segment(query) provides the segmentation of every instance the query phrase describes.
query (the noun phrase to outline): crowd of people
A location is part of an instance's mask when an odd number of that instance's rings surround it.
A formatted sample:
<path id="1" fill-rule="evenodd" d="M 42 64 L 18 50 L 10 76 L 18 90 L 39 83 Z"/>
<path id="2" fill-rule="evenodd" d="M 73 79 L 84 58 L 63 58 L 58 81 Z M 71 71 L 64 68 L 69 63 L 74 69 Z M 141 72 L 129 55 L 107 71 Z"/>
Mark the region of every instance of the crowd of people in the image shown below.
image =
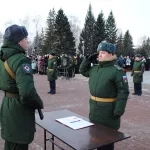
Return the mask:
<path id="1" fill-rule="evenodd" d="M 122 56 L 122 54 L 118 59 L 118 65 L 123 68 L 124 68 L 126 72 L 128 72 L 132 70 L 135 59 L 135 57 L 126 56 Z M 142 62 L 144 63 L 145 67 L 145 71 L 149 71 L 150 69 L 150 58 L 149 57 L 145 58 L 146 57 L 142 56 Z"/>
<path id="2" fill-rule="evenodd" d="M 58 55 L 55 56 L 57 61 L 57 68 L 61 73 L 61 69 L 65 67 L 68 68 L 68 73 L 69 71 L 69 67 L 71 70 L 69 74 L 69 77 L 73 77 L 72 76 L 71 72 L 74 71 L 74 74 L 79 73 L 79 67 L 84 57 L 81 55 L 74 56 L 72 55 L 62 54 L 58 56 Z M 46 72 L 48 64 L 49 54 L 45 54 L 47 55 L 31 55 L 29 56 L 32 62 L 32 68 L 33 74 L 37 73 L 41 75 L 46 75 Z M 117 58 L 117 64 L 127 72 L 133 71 L 132 70 L 135 59 L 135 57 L 123 56 L 121 54 L 121 56 Z M 150 59 L 148 58 L 146 59 L 143 55 L 142 58 L 142 62 L 144 63 L 145 67 L 145 71 L 149 71 L 150 69 Z M 61 75 L 58 71 L 58 76 Z M 98 61 L 93 62 L 96 63 L 98 63 Z"/>
<path id="3" fill-rule="evenodd" d="M 62 71 L 63 68 L 67 68 L 69 78 L 70 77 L 75 77 L 73 76 L 77 73 L 79 73 L 79 67 L 83 59 L 83 57 L 78 55 L 78 56 L 69 55 L 65 54 L 60 54 L 62 55 L 55 55 L 56 61 L 57 59 L 57 63 L 58 77 L 59 75 L 61 76 L 63 72 Z M 46 75 L 47 71 L 48 64 L 49 54 L 45 54 L 47 55 L 30 55 L 29 58 L 31 59 L 31 63 L 33 74 L 37 73 L 41 75 Z"/>

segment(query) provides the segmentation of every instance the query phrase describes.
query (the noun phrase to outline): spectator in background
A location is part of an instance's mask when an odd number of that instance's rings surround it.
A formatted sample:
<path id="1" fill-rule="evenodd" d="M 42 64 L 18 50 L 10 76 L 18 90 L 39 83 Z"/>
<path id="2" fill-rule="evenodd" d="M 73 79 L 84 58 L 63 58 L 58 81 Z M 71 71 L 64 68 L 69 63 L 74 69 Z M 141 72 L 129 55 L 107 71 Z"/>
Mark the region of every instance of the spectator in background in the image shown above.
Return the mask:
<path id="1" fill-rule="evenodd" d="M 122 55 L 119 57 L 119 60 L 118 65 L 122 68 L 126 67 L 125 66 L 125 61 Z"/>
<path id="2" fill-rule="evenodd" d="M 126 61 L 126 70 L 127 72 L 130 71 L 131 63 L 131 58 L 130 60 L 129 56 L 127 56 Z"/>
<path id="3" fill-rule="evenodd" d="M 32 64 L 31 65 L 33 74 L 37 73 L 36 72 L 37 66 L 37 60 L 36 62 L 35 58 L 32 59 Z"/>

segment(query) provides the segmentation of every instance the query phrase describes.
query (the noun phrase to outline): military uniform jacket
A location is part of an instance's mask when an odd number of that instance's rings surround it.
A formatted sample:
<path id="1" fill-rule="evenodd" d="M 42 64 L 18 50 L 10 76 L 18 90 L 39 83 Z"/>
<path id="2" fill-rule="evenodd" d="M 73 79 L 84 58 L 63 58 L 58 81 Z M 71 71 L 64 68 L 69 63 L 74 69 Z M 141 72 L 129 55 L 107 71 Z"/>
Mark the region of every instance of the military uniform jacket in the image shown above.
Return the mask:
<path id="1" fill-rule="evenodd" d="M 34 85 L 33 76 L 31 70 L 31 62 L 23 53 L 25 52 L 24 49 L 17 44 L 12 43 L 7 41 L 4 41 L 4 45 L 2 46 L 1 55 L 1 60 L 4 62 L 6 59 L 9 66 L 16 76 L 16 80 L 12 78 L 5 68 L 3 63 L 0 64 L 1 72 L 0 84 L 2 90 L 10 93 L 14 93 L 18 94 L 18 97 L 8 97 L 4 95 L 1 106 L 0 112 L 1 134 L 2 138 L 5 140 L 16 143 L 27 144 L 31 143 L 33 141 L 35 130 L 35 109 L 42 109 L 43 107 L 43 103 L 41 99 L 37 93 L 35 88 Z"/>
<path id="2" fill-rule="evenodd" d="M 3 63 L 0 59 L 0 80 L 2 77 L 1 69 L 2 71 L 1 67 Z M 1 89 L 1 79 L 0 81 L 0 91 Z"/>
<path id="3" fill-rule="evenodd" d="M 144 68 L 144 63 L 141 61 L 135 61 L 133 65 L 133 67 L 132 71 L 131 76 L 133 76 L 133 82 L 135 83 L 139 83 L 143 82 L 143 78 Z"/>
<path id="4" fill-rule="evenodd" d="M 48 60 L 48 64 L 47 73 L 48 81 L 52 81 L 57 79 L 57 63 L 56 58 L 53 58 Z"/>
<path id="5" fill-rule="evenodd" d="M 80 66 L 80 71 L 83 76 L 88 77 L 89 77 L 89 85 L 90 93 L 93 97 L 104 98 L 104 100 L 107 98 L 116 98 L 116 102 L 106 102 L 96 101 L 91 98 L 90 99 L 89 104 L 90 102 L 90 110 L 89 117 L 91 121 L 105 125 L 114 129 L 119 129 L 120 125 L 120 118 L 123 114 L 125 110 L 127 99 L 128 99 L 129 91 L 127 78 L 125 73 L 119 66 L 113 65 L 116 63 L 113 61 L 101 62 L 100 64 L 92 66 L 92 68 L 90 64 L 90 60 L 84 59 Z M 114 119 L 114 115 L 117 115 L 118 117 Z"/>

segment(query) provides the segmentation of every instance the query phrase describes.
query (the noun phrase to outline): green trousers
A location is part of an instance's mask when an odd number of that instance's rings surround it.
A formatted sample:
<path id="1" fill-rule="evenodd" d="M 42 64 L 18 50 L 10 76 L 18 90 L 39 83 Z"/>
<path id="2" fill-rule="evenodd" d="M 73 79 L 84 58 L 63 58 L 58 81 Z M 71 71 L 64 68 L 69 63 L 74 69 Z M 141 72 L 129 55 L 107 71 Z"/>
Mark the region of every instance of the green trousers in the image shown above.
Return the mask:
<path id="1" fill-rule="evenodd" d="M 28 150 L 28 144 L 19 144 L 7 141 L 5 141 L 5 145 L 4 150 Z"/>

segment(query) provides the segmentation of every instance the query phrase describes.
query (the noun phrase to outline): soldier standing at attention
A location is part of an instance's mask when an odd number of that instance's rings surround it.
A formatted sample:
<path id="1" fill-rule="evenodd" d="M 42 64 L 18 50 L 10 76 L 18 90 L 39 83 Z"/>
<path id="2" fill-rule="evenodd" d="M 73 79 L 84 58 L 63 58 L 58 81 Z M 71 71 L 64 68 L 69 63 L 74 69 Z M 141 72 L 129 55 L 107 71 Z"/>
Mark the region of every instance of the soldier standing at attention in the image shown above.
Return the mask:
<path id="1" fill-rule="evenodd" d="M 4 38 L 4 42 L 0 54 L 0 58 L 2 62 L 0 65 L 1 71 L 0 85 L 2 90 L 4 91 L 4 95 L 1 106 L 0 113 L 1 135 L 5 142 L 4 150 L 28 150 L 28 144 L 32 142 L 34 138 L 35 128 L 35 109 L 43 109 L 43 103 L 41 99 L 37 93 L 35 88 L 34 83 L 31 65 L 31 60 L 24 55 L 28 48 L 28 42 L 27 38 L 28 34 L 24 26 L 12 25 L 5 30 Z"/>
<path id="2" fill-rule="evenodd" d="M 50 53 L 48 63 L 47 74 L 50 87 L 50 91 L 47 93 L 52 94 L 56 94 L 56 87 L 57 73 L 57 61 L 55 55 L 55 53 Z"/>
<path id="3" fill-rule="evenodd" d="M 134 91 L 133 95 L 136 95 L 141 96 L 142 94 L 142 89 L 143 75 L 145 66 L 143 61 L 142 63 L 142 58 L 140 54 L 137 54 L 135 58 L 134 65 L 133 63 L 133 68 L 131 74 L 131 76 L 133 76 L 134 87 Z"/>
<path id="4" fill-rule="evenodd" d="M 92 122 L 101 124 L 117 130 L 120 128 L 120 124 L 121 118 L 125 110 L 126 104 L 128 98 L 129 92 L 128 82 L 127 79 L 126 74 L 123 70 L 123 69 L 116 65 L 117 58 L 115 54 L 116 46 L 113 44 L 106 42 L 102 42 L 99 44 L 97 49 L 98 53 L 88 56 L 83 60 L 80 66 L 80 70 L 79 70 L 83 76 L 89 77 L 89 87 L 91 95 L 90 100 L 90 107 L 89 118 Z M 110 144 L 101 148 L 98 148 L 98 150 L 114 150 L 114 144 Z M 93 65 L 91 68 L 91 63 L 97 59 L 97 55 L 98 57 L 99 64 L 97 65 Z"/>

